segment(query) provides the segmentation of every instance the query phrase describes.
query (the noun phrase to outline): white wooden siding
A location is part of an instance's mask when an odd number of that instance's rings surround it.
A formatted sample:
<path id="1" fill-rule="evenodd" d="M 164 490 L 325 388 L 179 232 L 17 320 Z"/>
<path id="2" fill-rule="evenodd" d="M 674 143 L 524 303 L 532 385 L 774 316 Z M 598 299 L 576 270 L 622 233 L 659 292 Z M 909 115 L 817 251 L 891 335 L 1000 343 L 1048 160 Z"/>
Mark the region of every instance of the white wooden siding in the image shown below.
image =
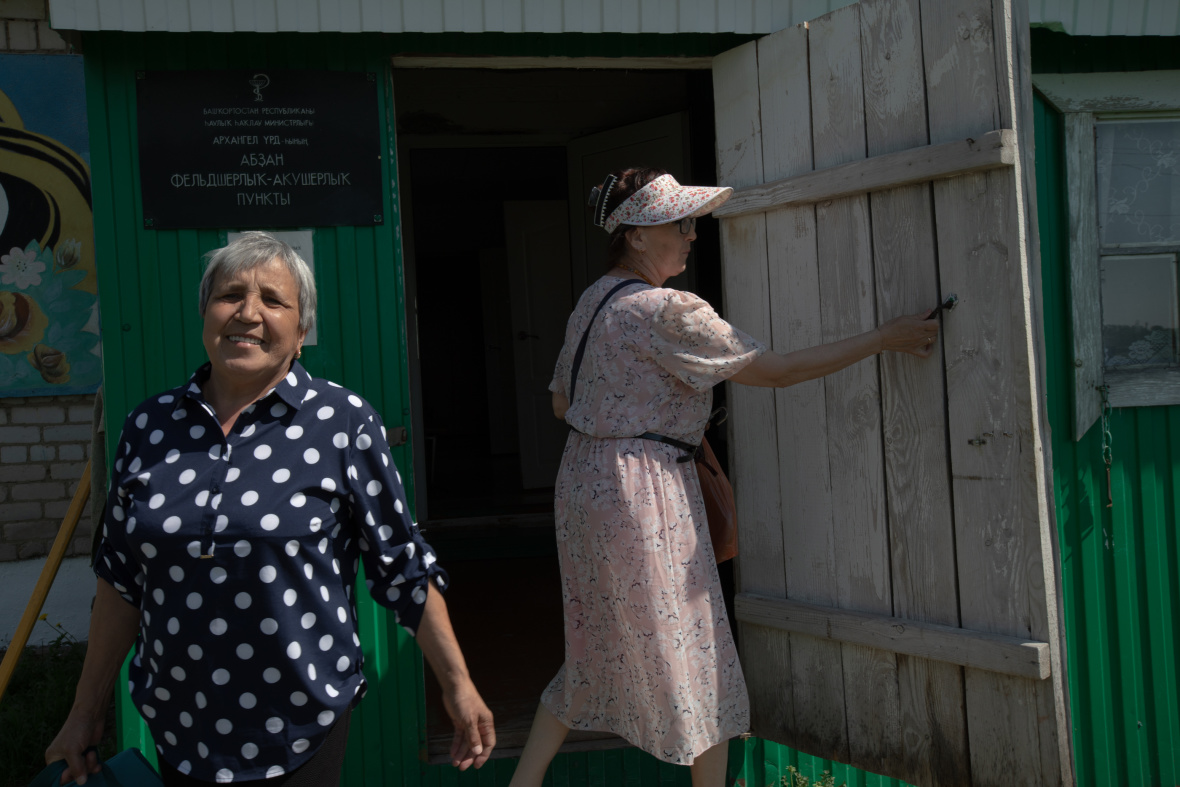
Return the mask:
<path id="1" fill-rule="evenodd" d="M 612 33 L 716 33 L 767 34 L 849 5 L 852 0 L 49 0 L 52 27 L 61 30 L 99 30 L 193 32 L 403 32 Z M 1180 35 L 1180 4 L 1175 0 L 1027 0 L 1031 24 L 1088 36 Z"/>

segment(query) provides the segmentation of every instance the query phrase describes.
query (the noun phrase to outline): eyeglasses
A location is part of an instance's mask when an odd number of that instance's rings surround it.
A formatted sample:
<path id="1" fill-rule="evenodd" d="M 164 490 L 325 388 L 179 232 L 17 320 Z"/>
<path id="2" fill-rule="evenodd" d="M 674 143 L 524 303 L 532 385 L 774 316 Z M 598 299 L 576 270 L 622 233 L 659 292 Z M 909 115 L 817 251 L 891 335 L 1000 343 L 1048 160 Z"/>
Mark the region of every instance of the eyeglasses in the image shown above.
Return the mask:
<path id="1" fill-rule="evenodd" d="M 685 235 L 690 233 L 695 227 L 696 221 L 696 217 L 686 217 L 675 222 L 678 226 L 680 234 Z"/>

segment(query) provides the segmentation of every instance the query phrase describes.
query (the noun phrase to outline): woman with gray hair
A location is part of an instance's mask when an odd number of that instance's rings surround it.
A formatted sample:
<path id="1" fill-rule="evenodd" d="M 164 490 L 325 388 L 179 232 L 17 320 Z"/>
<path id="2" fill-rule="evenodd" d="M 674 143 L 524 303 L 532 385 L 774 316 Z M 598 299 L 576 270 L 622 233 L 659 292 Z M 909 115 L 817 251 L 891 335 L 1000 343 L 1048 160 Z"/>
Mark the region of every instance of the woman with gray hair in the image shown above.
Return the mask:
<path id="1" fill-rule="evenodd" d="M 155 740 L 165 785 L 237 782 L 316 786 L 338 784 L 351 710 L 366 690 L 353 590 L 362 559 L 369 591 L 416 639 L 443 687 L 445 705 L 455 725 L 451 762 L 461 769 L 484 764 L 496 743 L 491 714 L 472 684 L 442 597 L 448 579 L 413 523 L 380 417 L 365 400 L 333 383 L 311 377 L 297 360 L 315 317 L 316 293 L 311 271 L 290 246 L 265 233 L 251 231 L 213 254 L 200 284 L 199 307 L 204 323 L 202 338 L 209 359 L 186 384 L 144 401 L 127 417 L 119 442 L 95 570 L 99 580 L 86 659 L 71 714 L 46 752 L 46 761 L 66 760 L 63 782 L 99 771 L 96 758 L 83 752 L 100 740 L 106 708 L 123 658 L 134 645 L 128 687 Z"/>

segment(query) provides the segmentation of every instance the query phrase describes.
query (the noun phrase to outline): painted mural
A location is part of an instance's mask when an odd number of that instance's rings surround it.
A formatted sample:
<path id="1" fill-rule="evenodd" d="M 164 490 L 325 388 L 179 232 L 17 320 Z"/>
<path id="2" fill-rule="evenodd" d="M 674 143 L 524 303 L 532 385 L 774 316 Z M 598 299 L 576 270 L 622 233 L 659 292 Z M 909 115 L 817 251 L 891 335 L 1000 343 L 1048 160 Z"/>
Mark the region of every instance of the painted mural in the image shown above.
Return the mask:
<path id="1" fill-rule="evenodd" d="M 96 390 L 102 378 L 85 97 L 81 56 L 0 54 L 0 397 L 88 393 Z"/>

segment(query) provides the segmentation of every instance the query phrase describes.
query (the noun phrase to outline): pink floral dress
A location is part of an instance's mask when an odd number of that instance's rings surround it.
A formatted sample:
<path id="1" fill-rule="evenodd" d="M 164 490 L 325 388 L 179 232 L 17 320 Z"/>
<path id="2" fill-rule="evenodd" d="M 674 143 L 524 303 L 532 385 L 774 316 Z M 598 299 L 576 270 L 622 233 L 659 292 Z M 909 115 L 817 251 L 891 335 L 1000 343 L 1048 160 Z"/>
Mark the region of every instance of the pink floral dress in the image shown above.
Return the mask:
<path id="1" fill-rule="evenodd" d="M 555 488 L 557 538 L 563 585 L 566 661 L 541 698 L 546 708 L 571 729 L 610 731 L 666 762 L 688 765 L 708 748 L 748 730 L 748 695 L 723 601 L 694 461 L 678 462 L 683 450 L 634 435 L 651 432 L 699 444 L 711 410 L 713 386 L 738 372 L 764 351 L 764 345 L 722 320 L 704 300 L 685 292 L 636 284 L 618 293 L 593 321 L 567 421 L 574 428 L 567 442 Z M 605 276 L 585 291 L 571 317 L 550 390 L 569 396 L 572 357 L 595 307 L 620 279 Z"/>

